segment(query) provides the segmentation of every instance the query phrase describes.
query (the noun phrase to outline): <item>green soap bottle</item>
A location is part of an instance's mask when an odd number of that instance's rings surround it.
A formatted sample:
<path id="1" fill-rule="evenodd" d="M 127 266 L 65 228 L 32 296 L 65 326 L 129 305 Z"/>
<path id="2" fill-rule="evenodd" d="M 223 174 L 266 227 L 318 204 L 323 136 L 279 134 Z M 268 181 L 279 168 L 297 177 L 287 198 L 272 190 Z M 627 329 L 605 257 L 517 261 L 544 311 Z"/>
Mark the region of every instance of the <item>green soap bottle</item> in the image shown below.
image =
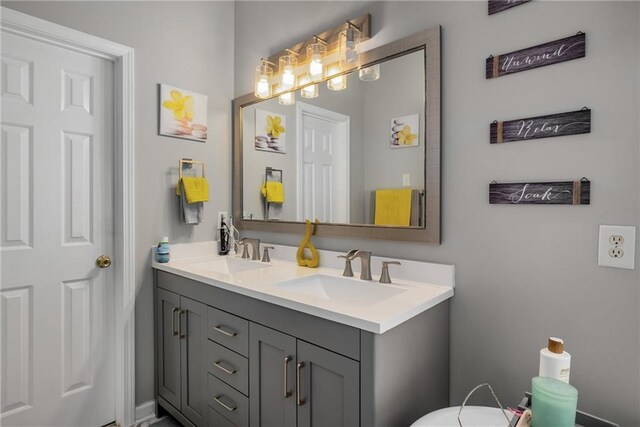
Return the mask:
<path id="1" fill-rule="evenodd" d="M 532 380 L 532 427 L 574 427 L 577 408 L 577 404 L 578 392 L 576 388 L 562 381 L 551 378 L 543 377 L 534 377 Z"/>

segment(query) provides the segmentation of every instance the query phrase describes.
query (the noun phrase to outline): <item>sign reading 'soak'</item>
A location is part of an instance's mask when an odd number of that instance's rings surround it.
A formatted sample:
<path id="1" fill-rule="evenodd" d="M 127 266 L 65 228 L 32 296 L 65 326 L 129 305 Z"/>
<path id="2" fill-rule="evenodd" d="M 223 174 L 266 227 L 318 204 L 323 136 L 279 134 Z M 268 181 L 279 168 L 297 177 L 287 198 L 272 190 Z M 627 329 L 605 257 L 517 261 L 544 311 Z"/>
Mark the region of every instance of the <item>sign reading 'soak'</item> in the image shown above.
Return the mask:
<path id="1" fill-rule="evenodd" d="M 532 0 L 488 0 L 488 14 L 491 15 L 528 2 Z"/>
<path id="2" fill-rule="evenodd" d="M 591 110 L 584 107 L 583 110 L 528 118 L 506 121 L 494 121 L 490 126 L 490 143 L 492 144 L 515 141 L 524 141 L 528 140 L 578 134 L 590 133 L 591 127 Z"/>
<path id="3" fill-rule="evenodd" d="M 583 177 L 581 180 L 575 181 L 549 182 L 517 183 L 496 183 L 495 181 L 490 184 L 489 198 L 490 204 L 534 204 L 557 205 L 586 205 L 590 204 L 590 181 Z"/>
<path id="4" fill-rule="evenodd" d="M 584 57 L 586 50 L 586 38 L 584 33 L 580 32 L 576 35 L 528 48 L 508 53 L 490 57 L 486 59 L 486 78 L 488 79 L 532 69 Z"/>

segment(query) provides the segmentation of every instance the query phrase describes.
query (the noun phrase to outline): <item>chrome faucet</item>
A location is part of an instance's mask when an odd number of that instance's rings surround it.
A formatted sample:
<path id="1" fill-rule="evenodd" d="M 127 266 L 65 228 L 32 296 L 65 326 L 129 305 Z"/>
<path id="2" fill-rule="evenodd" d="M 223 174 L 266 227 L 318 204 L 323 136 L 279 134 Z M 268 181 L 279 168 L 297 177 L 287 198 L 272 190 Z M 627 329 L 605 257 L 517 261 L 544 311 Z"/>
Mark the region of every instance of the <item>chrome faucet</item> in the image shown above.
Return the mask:
<path id="1" fill-rule="evenodd" d="M 251 245 L 252 249 L 252 253 L 251 258 L 253 260 L 258 260 L 260 259 L 259 255 L 260 251 L 260 240 L 253 238 L 244 238 L 237 242 L 243 246 L 243 251 L 242 258 L 247 259 L 249 258 L 248 246 Z"/>
<path id="2" fill-rule="evenodd" d="M 351 250 L 345 255 L 339 255 L 338 258 L 344 258 L 345 260 L 345 265 L 343 273 L 344 278 L 345 277 L 352 277 L 354 276 L 351 264 L 352 259 L 353 261 L 353 255 L 359 250 L 353 249 L 355 250 Z"/>
<path id="3" fill-rule="evenodd" d="M 370 260 L 371 260 L 371 252 L 369 251 L 357 250 L 350 259 L 360 258 L 361 262 L 361 271 L 360 280 L 372 280 Z"/>

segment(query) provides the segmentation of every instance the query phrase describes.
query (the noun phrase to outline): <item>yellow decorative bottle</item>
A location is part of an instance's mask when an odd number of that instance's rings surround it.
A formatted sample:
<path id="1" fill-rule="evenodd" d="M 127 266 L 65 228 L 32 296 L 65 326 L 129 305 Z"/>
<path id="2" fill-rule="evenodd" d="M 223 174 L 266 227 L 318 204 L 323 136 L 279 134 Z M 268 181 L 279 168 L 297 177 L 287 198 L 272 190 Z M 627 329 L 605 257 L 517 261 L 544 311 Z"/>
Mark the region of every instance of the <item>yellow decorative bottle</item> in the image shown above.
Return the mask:
<path id="1" fill-rule="evenodd" d="M 297 252 L 296 257 L 298 265 L 304 267 L 317 268 L 319 264 L 319 253 L 311 242 L 311 237 L 313 233 L 313 226 L 310 220 L 306 220 L 306 230 Z M 309 249 L 311 253 L 311 258 L 309 259 L 305 257 L 305 248 Z"/>

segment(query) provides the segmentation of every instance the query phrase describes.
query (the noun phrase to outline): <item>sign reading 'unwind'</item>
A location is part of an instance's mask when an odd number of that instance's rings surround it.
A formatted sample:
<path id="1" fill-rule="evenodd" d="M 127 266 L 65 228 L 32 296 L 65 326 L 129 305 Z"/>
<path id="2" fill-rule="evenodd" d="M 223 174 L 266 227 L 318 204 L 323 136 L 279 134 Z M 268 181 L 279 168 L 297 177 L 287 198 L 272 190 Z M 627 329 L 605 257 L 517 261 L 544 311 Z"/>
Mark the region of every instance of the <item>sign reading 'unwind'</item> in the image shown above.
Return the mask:
<path id="1" fill-rule="evenodd" d="M 492 144 L 515 141 L 519 141 L 577 134 L 590 133 L 591 127 L 591 110 L 585 107 L 581 110 L 577 111 L 534 117 L 507 121 L 496 121 L 490 124 L 490 143 Z"/>
<path id="2" fill-rule="evenodd" d="M 590 183 L 585 177 L 581 180 L 575 181 L 554 182 L 520 183 L 499 183 L 493 182 L 490 184 L 489 197 L 490 204 L 535 204 L 558 205 L 586 205 L 590 204 Z"/>
<path id="3" fill-rule="evenodd" d="M 579 58 L 585 57 L 586 47 L 586 38 L 584 33 L 580 32 L 577 35 L 520 50 L 508 53 L 490 57 L 486 59 L 486 78 L 488 79 L 515 73 Z"/>
<path id="4" fill-rule="evenodd" d="M 491 15 L 528 2 L 532 0 L 488 0 L 488 14 Z"/>

